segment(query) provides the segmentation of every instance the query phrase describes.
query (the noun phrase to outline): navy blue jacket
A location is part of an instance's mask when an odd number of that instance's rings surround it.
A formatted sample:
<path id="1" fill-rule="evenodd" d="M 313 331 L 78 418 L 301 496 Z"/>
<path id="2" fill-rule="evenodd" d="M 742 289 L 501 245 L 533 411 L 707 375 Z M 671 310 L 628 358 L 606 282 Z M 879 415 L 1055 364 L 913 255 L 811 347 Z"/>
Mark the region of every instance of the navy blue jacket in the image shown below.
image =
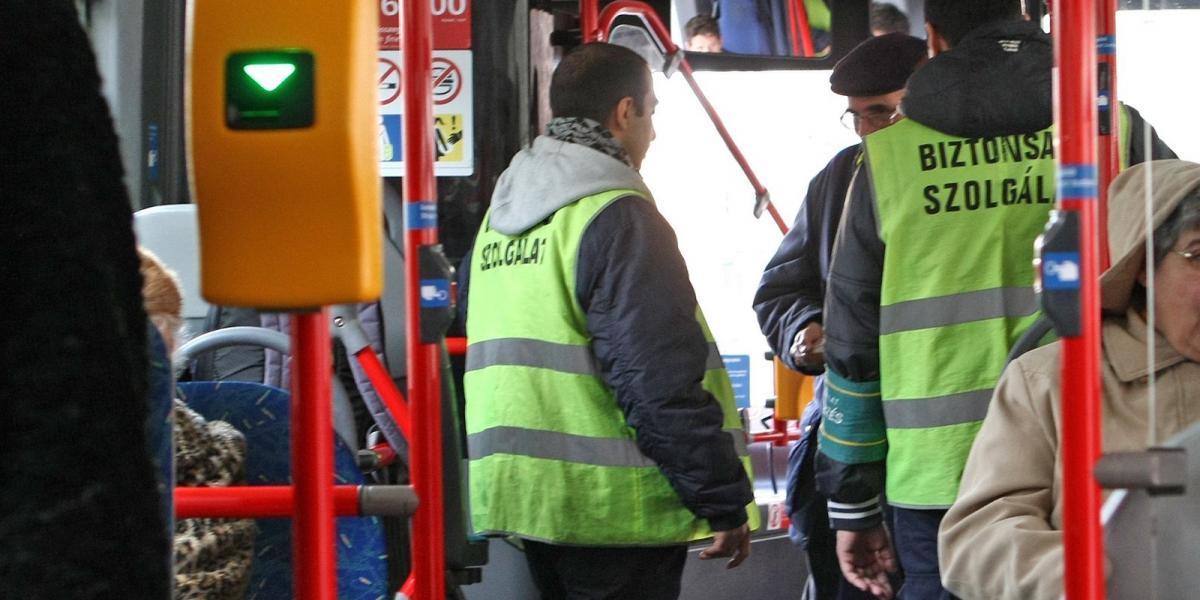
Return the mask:
<path id="1" fill-rule="evenodd" d="M 798 332 L 812 322 L 823 322 L 823 303 L 834 241 L 846 197 L 860 154 L 861 144 L 856 144 L 840 151 L 811 181 L 804 201 L 789 232 L 764 270 L 753 303 L 761 329 L 773 352 L 791 369 L 818 375 L 823 369 L 803 368 L 793 362 L 789 349 Z"/>

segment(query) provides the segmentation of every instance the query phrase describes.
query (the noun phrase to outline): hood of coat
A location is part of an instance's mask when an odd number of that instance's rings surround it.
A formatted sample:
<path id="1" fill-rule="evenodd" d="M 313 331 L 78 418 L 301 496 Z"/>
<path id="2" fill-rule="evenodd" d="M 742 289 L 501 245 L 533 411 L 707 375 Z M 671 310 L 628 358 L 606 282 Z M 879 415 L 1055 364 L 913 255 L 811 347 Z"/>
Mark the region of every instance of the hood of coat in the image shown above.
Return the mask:
<path id="1" fill-rule="evenodd" d="M 1126 311 L 1125 318 L 1109 317 L 1104 319 L 1102 329 L 1102 350 L 1117 377 L 1124 382 L 1130 382 L 1149 375 L 1146 350 L 1148 329 L 1145 319 L 1135 310 L 1131 308 Z M 1163 335 L 1155 333 L 1154 339 L 1155 373 L 1159 372 L 1187 360 L 1187 358 L 1174 349 Z"/>
<path id="2" fill-rule="evenodd" d="M 561 208 L 587 196 L 617 189 L 630 189 L 638 191 L 649 200 L 653 199 L 640 174 L 628 165 L 601 152 L 583 145 L 554 139 L 546 136 L 539 136 L 529 147 L 519 152 L 499 179 L 492 197 L 489 221 L 490 227 L 506 235 L 520 235 Z"/>
<path id="3" fill-rule="evenodd" d="M 978 28 L 963 38 L 957 46 L 933 58 L 909 79 L 907 94 L 902 103 L 902 110 L 907 117 L 946 134 L 968 138 L 991 137 L 1036 131 L 1051 125 L 1053 118 L 1051 76 L 1054 58 L 1051 38 L 1034 22 L 1018 21 L 996 23 Z"/>

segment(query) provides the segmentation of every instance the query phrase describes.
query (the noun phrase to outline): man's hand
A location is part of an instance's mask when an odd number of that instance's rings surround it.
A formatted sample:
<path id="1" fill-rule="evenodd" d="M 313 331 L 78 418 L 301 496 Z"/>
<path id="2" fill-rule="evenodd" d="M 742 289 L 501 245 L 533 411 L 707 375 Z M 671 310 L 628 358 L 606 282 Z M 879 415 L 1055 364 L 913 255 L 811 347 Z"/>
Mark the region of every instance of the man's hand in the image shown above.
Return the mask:
<path id="1" fill-rule="evenodd" d="M 883 524 L 873 528 L 861 531 L 837 530 L 836 553 L 841 570 L 847 581 L 859 589 L 870 593 L 881 599 L 889 599 L 894 596 L 887 574 L 896 572 L 897 564 L 888 533 Z"/>
<path id="2" fill-rule="evenodd" d="M 815 367 L 824 366 L 824 337 L 822 324 L 814 321 L 805 326 L 796 336 L 789 351 L 794 363 L 802 366 Z"/>
<path id="3" fill-rule="evenodd" d="M 726 565 L 727 569 L 737 568 L 750 554 L 750 532 L 747 524 L 743 524 L 740 528 L 715 532 L 713 544 L 700 552 L 699 557 L 702 561 L 715 558 L 732 557 Z"/>

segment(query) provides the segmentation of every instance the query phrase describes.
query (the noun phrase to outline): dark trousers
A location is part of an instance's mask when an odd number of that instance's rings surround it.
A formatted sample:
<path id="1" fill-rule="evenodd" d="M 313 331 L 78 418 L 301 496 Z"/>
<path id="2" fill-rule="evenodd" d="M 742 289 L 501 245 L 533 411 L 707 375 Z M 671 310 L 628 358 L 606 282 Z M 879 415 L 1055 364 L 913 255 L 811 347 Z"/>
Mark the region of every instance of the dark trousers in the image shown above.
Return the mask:
<path id="1" fill-rule="evenodd" d="M 904 572 L 904 583 L 899 592 L 899 600 L 954 600 L 953 596 L 942 587 L 938 563 L 937 540 L 938 527 L 947 510 L 921 510 L 900 508 L 893 506 L 892 510 L 894 526 L 893 537 L 894 545 Z"/>
<path id="2" fill-rule="evenodd" d="M 525 553 L 533 578 L 543 600 L 676 600 L 680 593 L 681 578 L 687 555 L 687 545 L 660 547 L 585 547 L 556 545 L 524 540 Z"/>

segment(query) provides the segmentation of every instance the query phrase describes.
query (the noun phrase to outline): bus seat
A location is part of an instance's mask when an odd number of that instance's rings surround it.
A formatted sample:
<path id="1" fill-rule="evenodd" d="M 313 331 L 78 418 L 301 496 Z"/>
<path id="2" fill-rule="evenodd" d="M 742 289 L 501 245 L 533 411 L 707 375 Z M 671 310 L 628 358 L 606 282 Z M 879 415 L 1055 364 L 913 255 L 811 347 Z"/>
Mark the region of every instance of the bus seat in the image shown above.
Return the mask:
<path id="1" fill-rule="evenodd" d="M 1108 598 L 1119 600 L 1133 598 L 1193 598 L 1200 587 L 1200 569 L 1196 569 L 1195 549 L 1200 545 L 1200 462 L 1200 422 L 1178 434 L 1162 446 L 1185 449 L 1186 455 L 1186 492 L 1181 495 L 1152 495 L 1145 490 L 1119 490 L 1110 495 L 1101 511 L 1106 535 L 1105 545 L 1108 562 Z"/>
<path id="2" fill-rule="evenodd" d="M 177 384 L 178 396 L 193 409 L 209 420 L 219 419 L 230 423 L 244 434 L 247 440 L 246 479 L 249 485 L 288 484 L 290 476 L 289 429 L 289 395 L 281 390 L 257 383 L 231 381 L 227 382 L 190 382 Z M 337 564 L 338 598 L 342 600 L 373 600 L 387 596 L 387 561 L 382 521 L 377 517 L 346 517 L 337 519 L 338 555 Z M 292 564 L 291 521 L 287 519 L 259 519 L 254 558 L 247 594 L 247 600 L 282 600 L 292 597 Z M 338 484 L 360 485 L 365 481 L 351 450 L 335 436 L 335 478 Z"/>
<path id="3" fill-rule="evenodd" d="M 286 356 L 290 351 L 290 339 L 285 333 L 269 328 L 239 326 L 222 329 L 206 333 L 191 339 L 177 350 L 176 358 L 183 363 L 188 363 L 203 355 L 216 353 L 231 347 L 250 347 L 267 349 L 281 356 Z M 340 380 L 334 379 L 332 383 L 333 425 L 339 439 L 353 451 L 357 451 L 360 447 L 355 430 L 354 416 L 349 397 Z M 265 386 L 280 389 L 286 393 L 287 389 L 282 385 L 272 385 L 268 381 Z"/>

